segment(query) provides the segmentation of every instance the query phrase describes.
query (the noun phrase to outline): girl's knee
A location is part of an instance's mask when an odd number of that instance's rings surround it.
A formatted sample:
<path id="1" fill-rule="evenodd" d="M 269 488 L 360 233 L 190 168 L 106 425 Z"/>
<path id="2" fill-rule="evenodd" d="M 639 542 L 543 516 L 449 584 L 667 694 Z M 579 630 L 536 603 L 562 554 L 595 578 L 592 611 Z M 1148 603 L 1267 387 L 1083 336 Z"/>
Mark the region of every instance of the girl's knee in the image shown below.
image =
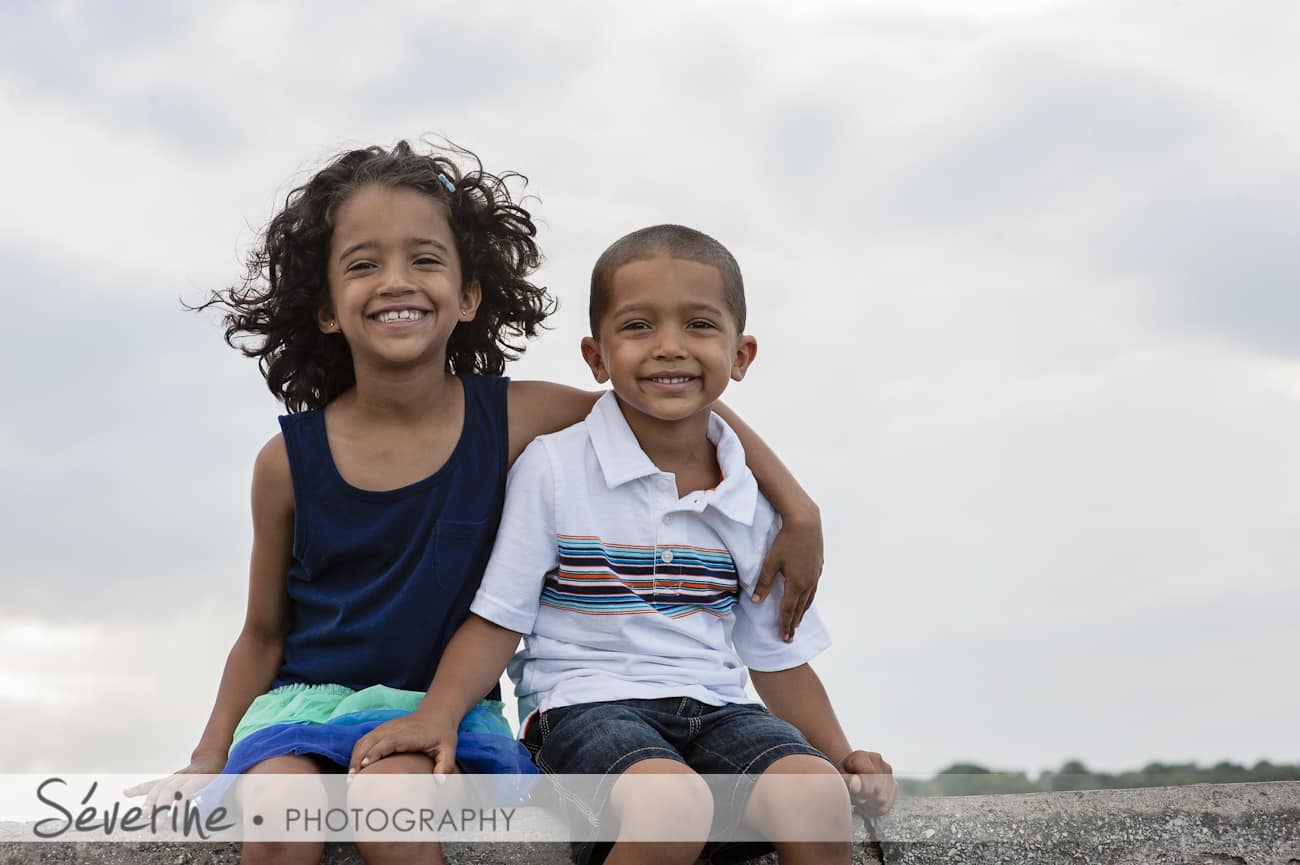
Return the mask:
<path id="1" fill-rule="evenodd" d="M 375 761 L 350 777 L 347 793 L 348 808 L 394 814 L 400 808 L 412 808 L 418 813 L 421 807 L 436 801 L 440 792 L 433 776 L 433 760 L 422 754 L 395 754 Z"/>
<path id="2" fill-rule="evenodd" d="M 263 774 L 321 774 L 321 766 L 317 759 L 310 755 L 290 754 L 270 758 L 257 763 L 244 773 L 248 775 Z"/>
<path id="3" fill-rule="evenodd" d="M 435 842 L 413 843 L 389 840 L 385 833 L 388 828 L 397 828 L 396 816 L 404 811 L 417 814 L 438 804 L 439 791 L 433 777 L 433 760 L 423 754 L 393 754 L 369 764 L 351 777 L 347 795 L 348 807 L 351 812 L 361 815 L 356 831 L 356 847 L 366 865 L 397 865 L 401 863 L 417 863 L 427 865 L 444 862 L 440 845 Z"/>
<path id="4" fill-rule="evenodd" d="M 245 812 L 280 814 L 291 808 L 322 808 L 327 804 L 328 796 L 318 763 L 312 758 L 301 755 L 287 755 L 269 759 L 256 764 L 236 781 L 236 799 Z"/>
<path id="5" fill-rule="evenodd" d="M 318 865 L 323 855 L 324 849 L 324 842 L 245 842 L 241 849 L 241 865 L 311 865 Z"/>
<path id="6" fill-rule="evenodd" d="M 366 865 L 435 865 L 444 865 L 445 861 L 439 844 L 435 842 L 419 843 L 393 842 L 365 842 L 358 840 L 356 844 L 357 851 Z"/>
<path id="7" fill-rule="evenodd" d="M 358 772 L 357 776 L 376 775 L 426 775 L 432 773 L 434 765 L 433 759 L 422 753 L 397 753 L 386 756 L 367 765 Z"/>

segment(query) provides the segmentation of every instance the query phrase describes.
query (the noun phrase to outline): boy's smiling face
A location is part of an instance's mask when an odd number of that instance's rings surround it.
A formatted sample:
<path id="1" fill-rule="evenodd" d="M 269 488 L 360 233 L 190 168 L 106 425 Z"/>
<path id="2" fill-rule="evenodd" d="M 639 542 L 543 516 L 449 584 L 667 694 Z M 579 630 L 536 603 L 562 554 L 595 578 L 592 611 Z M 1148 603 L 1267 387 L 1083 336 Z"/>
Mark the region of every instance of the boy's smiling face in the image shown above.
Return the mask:
<path id="1" fill-rule="evenodd" d="M 610 275 L 606 289 L 609 301 L 597 335 L 582 340 L 583 355 L 598 382 L 610 382 L 626 408 L 659 421 L 678 421 L 706 414 L 731 380 L 741 381 L 756 353 L 755 338 L 739 334 L 734 316 L 726 302 L 722 276 L 715 267 L 690 260 L 660 255 L 623 264 Z"/>

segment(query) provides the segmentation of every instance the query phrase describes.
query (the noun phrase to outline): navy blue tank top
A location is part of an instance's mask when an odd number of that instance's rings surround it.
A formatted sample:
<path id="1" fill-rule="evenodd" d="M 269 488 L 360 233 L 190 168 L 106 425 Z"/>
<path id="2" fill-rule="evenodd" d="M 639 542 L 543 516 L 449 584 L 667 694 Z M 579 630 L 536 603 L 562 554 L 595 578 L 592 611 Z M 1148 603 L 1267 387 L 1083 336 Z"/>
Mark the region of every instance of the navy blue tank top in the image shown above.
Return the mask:
<path id="1" fill-rule="evenodd" d="M 458 443 L 446 463 L 430 477 L 392 491 L 367 491 L 349 485 L 337 470 L 328 445 L 323 410 L 308 411 L 280 417 L 293 483 L 295 518 L 292 560 L 287 576 L 291 620 L 275 685 L 337 683 L 357 690 L 377 684 L 421 692 L 429 687 L 446 644 L 466 617 L 488 559 L 501 516 L 508 462 L 507 379 L 499 376 L 462 375 L 465 401 L 464 422 Z M 500 699 L 496 686 L 489 698 Z"/>

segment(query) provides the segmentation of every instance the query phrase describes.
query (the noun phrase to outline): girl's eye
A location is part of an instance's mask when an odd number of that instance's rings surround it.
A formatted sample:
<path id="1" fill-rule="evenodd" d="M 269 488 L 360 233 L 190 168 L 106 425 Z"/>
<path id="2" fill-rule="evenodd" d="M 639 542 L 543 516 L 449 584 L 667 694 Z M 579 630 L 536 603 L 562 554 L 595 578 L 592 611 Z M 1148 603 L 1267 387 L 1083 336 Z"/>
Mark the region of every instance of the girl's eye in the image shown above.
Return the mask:
<path id="1" fill-rule="evenodd" d="M 349 273 L 363 271 L 373 268 L 373 263 L 366 261 L 357 261 L 347 266 L 345 272 Z"/>
<path id="2" fill-rule="evenodd" d="M 441 264 L 440 260 L 431 256 L 421 256 L 415 260 L 415 264 L 423 266 L 437 266 Z"/>

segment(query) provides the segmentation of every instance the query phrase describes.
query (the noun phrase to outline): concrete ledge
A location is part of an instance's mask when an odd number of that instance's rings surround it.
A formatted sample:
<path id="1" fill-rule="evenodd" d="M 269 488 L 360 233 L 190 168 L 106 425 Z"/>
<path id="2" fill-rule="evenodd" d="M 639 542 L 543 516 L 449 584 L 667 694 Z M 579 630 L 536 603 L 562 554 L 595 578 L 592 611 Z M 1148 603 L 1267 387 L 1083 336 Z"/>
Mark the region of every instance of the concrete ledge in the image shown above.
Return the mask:
<path id="1" fill-rule="evenodd" d="M 856 865 L 952 865 L 994 865 L 1107 863 L 1118 865 L 1300 865 L 1300 782 L 1271 783 L 964 797 L 911 798 L 899 801 L 892 816 L 857 828 Z M 87 863 L 91 865 L 234 865 L 240 860 L 237 846 L 230 844 L 187 844 L 156 842 L 134 844 L 82 843 L 35 844 L 0 842 L 0 865 L 45 865 L 55 863 Z M 480 844 L 447 846 L 447 858 L 451 864 L 560 865 L 568 861 L 566 844 Z M 360 865 L 354 849 L 332 844 L 325 854 L 326 865 Z M 776 863 L 771 855 L 760 863 Z"/>
<path id="2" fill-rule="evenodd" d="M 894 814 L 878 823 L 885 862 L 906 865 L 959 862 L 980 865 L 999 863 L 1137 863 L 1161 865 L 1300 865 L 1300 782 L 1265 783 L 965 797 L 914 798 L 900 804 Z"/>

